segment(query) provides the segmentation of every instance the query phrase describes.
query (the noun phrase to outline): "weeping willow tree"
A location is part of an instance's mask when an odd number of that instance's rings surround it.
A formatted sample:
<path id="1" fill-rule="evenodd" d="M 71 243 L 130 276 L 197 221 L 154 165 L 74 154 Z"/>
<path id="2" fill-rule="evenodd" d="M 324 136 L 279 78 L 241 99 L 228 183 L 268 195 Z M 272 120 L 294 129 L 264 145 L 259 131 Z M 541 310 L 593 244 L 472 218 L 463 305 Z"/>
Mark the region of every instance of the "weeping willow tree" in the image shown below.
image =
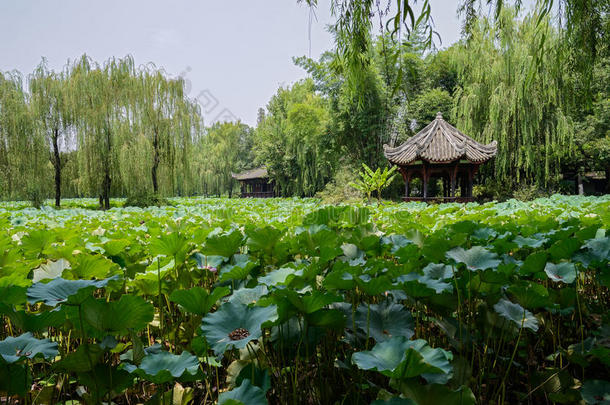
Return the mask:
<path id="1" fill-rule="evenodd" d="M 68 89 L 65 72 L 58 74 L 49 70 L 44 59 L 42 62 L 29 77 L 29 87 L 31 98 L 30 102 L 37 130 L 41 133 L 44 141 L 50 148 L 49 158 L 54 170 L 55 207 L 60 207 L 61 195 L 61 173 L 64 165 L 61 154 L 61 148 L 69 147 L 70 126 L 72 121 L 71 110 L 68 106 Z"/>
<path id="2" fill-rule="evenodd" d="M 24 88 L 23 77 L 18 72 L 0 73 L 0 198 L 24 198 L 33 193 L 44 194 L 44 188 L 48 179 L 45 164 L 47 158 L 44 141 L 38 136 L 28 101 L 28 95 Z"/>
<path id="3" fill-rule="evenodd" d="M 79 154 L 78 154 L 80 173 L 85 178 L 85 182 L 90 189 L 98 190 L 101 204 L 105 209 L 109 209 L 112 182 L 114 176 L 119 176 L 120 170 L 118 163 L 118 150 L 116 146 L 124 140 L 133 136 L 132 125 L 134 119 L 133 100 L 136 94 L 134 61 L 130 56 L 123 59 L 111 59 L 102 66 L 93 64 L 85 55 L 72 69 L 72 94 L 75 99 L 75 110 Z"/>
<path id="4" fill-rule="evenodd" d="M 529 15 L 522 21 L 516 20 L 516 10 L 504 8 L 496 21 L 481 17 L 473 26 L 471 37 L 456 54 L 460 86 L 456 90 L 454 114 L 457 118 L 457 127 L 482 142 L 498 141 L 498 153 L 495 160 L 494 175 L 497 180 L 505 184 L 515 184 L 523 181 L 541 186 L 547 186 L 557 180 L 562 157 L 569 152 L 573 144 L 573 128 L 569 117 L 572 90 L 570 77 L 565 68 L 567 61 L 567 52 L 560 39 L 560 35 L 550 23 L 549 16 Z M 540 63 L 531 63 L 537 56 L 537 46 L 545 48 Z"/>
<path id="5" fill-rule="evenodd" d="M 176 190 L 176 183 L 175 168 L 178 160 L 184 165 L 188 163 L 188 156 L 191 139 L 190 135 L 197 125 L 196 121 L 191 120 L 191 114 L 195 112 L 192 103 L 184 96 L 184 82 L 180 79 L 176 80 L 170 79 L 161 71 L 151 65 L 142 69 L 138 74 L 137 80 L 139 88 L 137 89 L 136 108 L 140 130 L 148 140 L 152 153 L 150 167 L 152 187 L 155 194 L 159 192 L 159 170 L 164 168 L 166 184 L 165 190 L 168 195 Z M 180 150 L 184 152 L 182 156 L 178 156 Z M 185 175 L 189 169 L 183 167 Z"/>

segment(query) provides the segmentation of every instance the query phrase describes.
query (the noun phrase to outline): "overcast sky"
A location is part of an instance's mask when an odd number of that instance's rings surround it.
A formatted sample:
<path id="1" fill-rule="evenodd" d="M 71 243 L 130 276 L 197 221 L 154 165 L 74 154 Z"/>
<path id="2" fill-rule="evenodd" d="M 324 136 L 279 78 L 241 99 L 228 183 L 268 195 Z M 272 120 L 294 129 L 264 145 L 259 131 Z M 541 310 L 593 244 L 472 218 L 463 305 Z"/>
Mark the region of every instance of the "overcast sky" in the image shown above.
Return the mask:
<path id="1" fill-rule="evenodd" d="M 186 79 L 190 97 L 198 98 L 203 107 L 206 124 L 221 119 L 240 119 L 247 124 L 255 125 L 258 107 L 264 107 L 280 85 L 287 85 L 306 76 L 305 72 L 293 64 L 292 56 L 309 55 L 309 33 L 310 9 L 294 0 L 235 0 L 231 1 L 191 0 L 108 0 L 100 1 L 64 0 L 0 0 L 0 71 L 17 69 L 23 73 L 30 73 L 44 56 L 52 69 L 57 69 L 85 53 L 100 63 L 113 56 L 122 57 L 130 53 L 138 64 L 152 63 L 163 68 L 172 76 L 182 76 Z M 442 48 L 460 39 L 460 23 L 456 14 L 457 0 L 431 0 L 435 26 L 442 39 Z M 320 0 L 311 29 L 311 56 L 315 58 L 334 45 L 325 27 L 333 21 L 330 12 L 330 0 Z"/>

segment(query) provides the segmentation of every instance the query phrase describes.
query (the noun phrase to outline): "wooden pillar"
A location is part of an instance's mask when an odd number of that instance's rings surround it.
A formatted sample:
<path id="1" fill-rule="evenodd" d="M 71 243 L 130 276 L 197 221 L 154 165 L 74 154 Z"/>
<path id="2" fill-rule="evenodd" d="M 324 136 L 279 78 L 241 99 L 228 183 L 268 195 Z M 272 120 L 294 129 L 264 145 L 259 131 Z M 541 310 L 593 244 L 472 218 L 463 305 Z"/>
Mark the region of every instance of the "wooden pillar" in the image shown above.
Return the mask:
<path id="1" fill-rule="evenodd" d="M 469 170 L 468 177 L 468 188 L 467 197 L 472 197 L 472 193 L 474 172 L 472 165 Z"/>
<path id="2" fill-rule="evenodd" d="M 423 165 L 422 173 L 423 173 L 422 177 L 423 187 L 423 199 L 426 200 L 427 200 L 428 194 L 428 172 L 425 162 Z"/>
<path id="3" fill-rule="evenodd" d="M 456 180 L 458 168 L 458 164 L 457 162 L 454 168 L 451 173 L 451 188 L 450 197 L 455 197 L 456 185 Z"/>

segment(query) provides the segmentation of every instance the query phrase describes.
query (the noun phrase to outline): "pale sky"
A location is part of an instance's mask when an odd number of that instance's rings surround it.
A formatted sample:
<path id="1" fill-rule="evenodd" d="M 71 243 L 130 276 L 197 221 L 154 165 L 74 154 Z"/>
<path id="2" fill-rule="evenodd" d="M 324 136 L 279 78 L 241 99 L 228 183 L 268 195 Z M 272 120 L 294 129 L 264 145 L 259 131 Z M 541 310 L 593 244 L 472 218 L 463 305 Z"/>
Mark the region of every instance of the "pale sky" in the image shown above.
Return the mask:
<path id="1" fill-rule="evenodd" d="M 16 70 L 29 75 L 44 56 L 52 69 L 61 69 L 69 59 L 73 60 L 86 53 L 99 63 L 113 56 L 120 57 L 131 54 L 137 64 L 153 63 L 173 76 L 183 76 L 186 80 L 190 98 L 197 98 L 202 106 L 206 125 L 218 120 L 238 118 L 250 125 L 255 125 L 258 107 L 264 107 L 280 85 L 288 85 L 306 76 L 305 71 L 293 65 L 292 56 L 309 55 L 309 31 L 310 9 L 294 0 L 235 0 L 231 1 L 191 0 L 106 0 L 102 1 L 64 0 L 0 0 L 0 71 Z M 431 0 L 433 17 L 444 48 L 460 38 L 460 22 L 456 14 L 457 0 Z M 333 47 L 333 40 L 325 27 L 333 21 L 330 12 L 330 0 L 320 0 L 311 29 L 311 56 L 315 58 Z"/>

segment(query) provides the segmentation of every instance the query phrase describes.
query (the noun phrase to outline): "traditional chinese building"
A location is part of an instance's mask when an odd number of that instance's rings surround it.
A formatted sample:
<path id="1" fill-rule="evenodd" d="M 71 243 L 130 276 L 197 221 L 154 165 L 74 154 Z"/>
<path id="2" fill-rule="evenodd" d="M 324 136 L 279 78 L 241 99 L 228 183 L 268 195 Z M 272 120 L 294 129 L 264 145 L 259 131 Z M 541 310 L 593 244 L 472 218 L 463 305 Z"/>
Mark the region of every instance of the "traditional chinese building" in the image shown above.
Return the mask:
<path id="1" fill-rule="evenodd" d="M 240 182 L 241 194 L 242 198 L 250 197 L 261 198 L 269 198 L 275 196 L 273 181 L 270 181 L 266 167 L 261 167 L 235 174 L 231 176 Z"/>
<path id="2" fill-rule="evenodd" d="M 489 145 L 484 145 L 467 136 L 445 121 L 439 111 L 435 120 L 418 133 L 397 147 L 390 147 L 384 144 L 384 154 L 391 163 L 397 166 L 405 181 L 405 201 L 430 201 L 434 200 L 449 202 L 453 201 L 464 202 L 472 201 L 473 179 L 478 170 L 480 165 L 494 157 L 497 151 L 497 142 L 493 141 Z M 431 180 L 435 180 L 442 179 L 443 196 L 434 196 L 429 194 L 429 187 Z M 411 195 L 415 191 L 410 186 L 414 178 L 421 178 L 421 186 L 418 195 Z"/>

